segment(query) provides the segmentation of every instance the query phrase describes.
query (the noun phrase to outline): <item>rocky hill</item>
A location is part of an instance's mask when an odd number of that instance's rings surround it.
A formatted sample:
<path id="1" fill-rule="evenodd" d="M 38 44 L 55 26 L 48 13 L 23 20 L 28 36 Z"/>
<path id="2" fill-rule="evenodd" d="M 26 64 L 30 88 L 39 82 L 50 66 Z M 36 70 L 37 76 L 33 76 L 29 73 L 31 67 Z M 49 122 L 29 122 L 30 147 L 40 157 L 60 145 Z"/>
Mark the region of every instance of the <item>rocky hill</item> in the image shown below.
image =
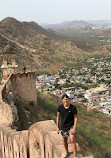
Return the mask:
<path id="1" fill-rule="evenodd" d="M 90 26 L 89 27 L 94 25 L 87 23 L 89 22 L 84 21 L 80 21 L 74 20 L 76 21 L 69 21 L 63 22 L 59 24 L 44 25 L 42 26 L 47 29 L 48 28 L 58 31 L 61 30 L 61 31 L 64 30 L 66 31 L 71 30 L 76 30 L 74 31 L 79 30 L 85 28 L 86 26 Z"/>
<path id="2" fill-rule="evenodd" d="M 68 38 L 54 34 L 54 32 L 48 31 L 44 29 L 36 23 L 34 22 L 21 22 L 13 18 L 9 17 L 0 22 L 0 55 L 2 55 L 2 51 L 4 47 L 8 44 L 10 44 L 13 48 L 17 55 L 17 63 L 19 66 L 19 70 L 22 70 L 24 66 L 28 69 L 32 70 L 33 69 L 38 72 L 56 72 L 60 70 L 61 69 L 69 67 L 74 66 L 75 60 L 78 59 L 82 59 L 93 56 L 98 54 L 101 56 L 102 54 L 106 56 L 110 54 L 110 52 L 106 50 L 104 54 L 104 49 L 87 42 L 88 43 L 86 43 Z M 100 51 L 93 52 L 89 52 L 90 47 L 98 48 L 96 49 Z M 1 64 L 2 58 L 0 58 L 0 66 Z"/>
<path id="3" fill-rule="evenodd" d="M 111 37 L 111 21 L 104 20 L 86 21 L 80 21 L 77 20 L 73 21 L 68 21 L 57 24 L 41 24 L 42 27 L 48 30 L 49 29 L 50 29 L 57 32 L 58 33 L 70 33 L 79 32 L 83 32 L 87 33 L 88 32 L 93 34 L 94 35 L 102 36 L 107 37 Z"/>

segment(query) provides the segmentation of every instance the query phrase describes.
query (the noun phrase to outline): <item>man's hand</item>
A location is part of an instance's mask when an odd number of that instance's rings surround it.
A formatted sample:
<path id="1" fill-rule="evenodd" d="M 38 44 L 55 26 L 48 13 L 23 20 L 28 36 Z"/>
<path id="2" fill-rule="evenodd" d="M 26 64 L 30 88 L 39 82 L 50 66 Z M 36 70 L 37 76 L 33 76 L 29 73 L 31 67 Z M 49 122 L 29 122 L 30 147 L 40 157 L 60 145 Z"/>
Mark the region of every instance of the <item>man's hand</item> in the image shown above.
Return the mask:
<path id="1" fill-rule="evenodd" d="M 76 133 L 76 128 L 73 128 L 71 131 L 72 134 Z"/>
<path id="2" fill-rule="evenodd" d="M 59 134 L 59 128 L 57 128 L 56 132 L 57 130 L 57 134 Z"/>

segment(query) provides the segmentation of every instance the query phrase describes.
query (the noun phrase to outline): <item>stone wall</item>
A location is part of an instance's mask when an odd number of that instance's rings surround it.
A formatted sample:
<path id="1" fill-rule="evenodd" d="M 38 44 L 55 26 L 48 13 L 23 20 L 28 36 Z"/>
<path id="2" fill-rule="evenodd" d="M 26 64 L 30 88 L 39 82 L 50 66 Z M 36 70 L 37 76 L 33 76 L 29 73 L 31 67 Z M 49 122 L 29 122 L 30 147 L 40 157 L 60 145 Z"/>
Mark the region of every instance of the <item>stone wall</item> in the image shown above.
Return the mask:
<path id="1" fill-rule="evenodd" d="M 4 92 L 3 95 L 5 98 L 5 94 L 10 93 L 8 92 L 13 92 L 13 94 L 17 97 L 19 97 L 17 98 L 26 102 L 31 102 L 32 100 L 35 104 L 36 106 L 37 104 L 37 97 L 35 83 L 35 74 L 34 72 L 30 72 L 28 73 L 16 74 L 12 74 L 8 81 L 7 82 L 3 92 Z"/>
<path id="2" fill-rule="evenodd" d="M 3 82 L 0 86 L 0 124 L 11 126 L 13 123 L 13 116 L 11 107 L 5 102 L 4 103 L 3 97 L 3 93 L 6 85 L 5 82 L 3 85 Z M 7 83 L 10 77 L 6 80 L 6 83 Z"/>
<path id="3" fill-rule="evenodd" d="M 33 100 L 33 96 L 35 97 L 35 92 L 34 85 L 35 87 L 34 78 L 34 74 L 29 73 L 27 74 L 19 74 L 10 76 L 6 82 L 0 86 L 0 119 L 1 117 L 0 126 L 0 158 L 60 158 L 65 151 L 64 148 L 63 144 L 62 137 L 59 133 L 59 136 L 56 131 L 56 125 L 54 121 L 52 120 L 43 121 L 37 122 L 30 126 L 29 130 L 20 131 L 16 131 L 16 129 L 13 129 L 13 120 L 14 122 L 11 106 L 5 102 L 6 100 L 6 96 L 10 91 L 14 93 L 14 95 L 18 95 L 21 99 L 28 101 L 32 100 L 36 103 L 38 101 L 34 98 Z M 78 157 L 82 158 L 82 156 L 79 151 L 80 151 L 78 144 L 77 143 Z M 70 142 L 69 145 L 69 151 L 72 153 L 72 149 Z M 71 154 L 70 158 L 73 158 L 73 154 L 72 154 Z M 30 91 L 30 87 L 32 91 L 34 90 L 34 92 Z M 27 91 L 27 96 L 26 94 Z"/>

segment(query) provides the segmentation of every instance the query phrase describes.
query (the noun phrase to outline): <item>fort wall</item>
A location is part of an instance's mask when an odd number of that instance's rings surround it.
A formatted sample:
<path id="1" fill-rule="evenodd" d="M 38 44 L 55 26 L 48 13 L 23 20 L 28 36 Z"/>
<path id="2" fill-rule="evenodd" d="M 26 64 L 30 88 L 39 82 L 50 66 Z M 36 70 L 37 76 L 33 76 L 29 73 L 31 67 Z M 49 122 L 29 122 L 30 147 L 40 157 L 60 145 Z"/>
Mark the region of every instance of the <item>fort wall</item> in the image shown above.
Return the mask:
<path id="1" fill-rule="evenodd" d="M 34 105 L 37 105 L 37 97 L 35 83 L 35 74 L 34 72 L 30 72 L 28 73 L 16 74 L 12 74 L 8 81 L 6 82 L 5 87 L 3 91 L 3 95 L 5 99 L 5 94 L 10 93 L 8 92 L 12 92 L 15 96 L 16 97 L 22 101 L 25 101 L 27 103 L 32 101 L 36 104 Z"/>
<path id="2" fill-rule="evenodd" d="M 3 94 L 5 90 L 6 86 L 6 84 L 8 81 L 10 77 L 6 80 L 6 82 L 1 84 L 0 87 L 0 115 L 1 121 L 0 119 L 0 124 L 11 126 L 13 122 L 13 116 L 11 107 L 5 102 L 3 98 Z"/>

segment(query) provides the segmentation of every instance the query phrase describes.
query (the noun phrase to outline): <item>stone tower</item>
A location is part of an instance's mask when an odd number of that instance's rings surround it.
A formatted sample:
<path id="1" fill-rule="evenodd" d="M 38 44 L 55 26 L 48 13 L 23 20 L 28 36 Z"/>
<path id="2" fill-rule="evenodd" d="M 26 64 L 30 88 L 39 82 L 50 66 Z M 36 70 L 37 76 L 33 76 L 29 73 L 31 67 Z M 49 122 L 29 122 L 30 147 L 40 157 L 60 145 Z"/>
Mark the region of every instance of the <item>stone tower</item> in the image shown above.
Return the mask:
<path id="1" fill-rule="evenodd" d="M 15 73 L 18 66 L 16 63 L 15 59 L 16 55 L 13 50 L 11 46 L 9 45 L 8 45 L 4 48 L 3 53 L 3 63 L 1 67 L 3 70 L 3 80 L 6 80 L 10 74 L 14 74 Z"/>

